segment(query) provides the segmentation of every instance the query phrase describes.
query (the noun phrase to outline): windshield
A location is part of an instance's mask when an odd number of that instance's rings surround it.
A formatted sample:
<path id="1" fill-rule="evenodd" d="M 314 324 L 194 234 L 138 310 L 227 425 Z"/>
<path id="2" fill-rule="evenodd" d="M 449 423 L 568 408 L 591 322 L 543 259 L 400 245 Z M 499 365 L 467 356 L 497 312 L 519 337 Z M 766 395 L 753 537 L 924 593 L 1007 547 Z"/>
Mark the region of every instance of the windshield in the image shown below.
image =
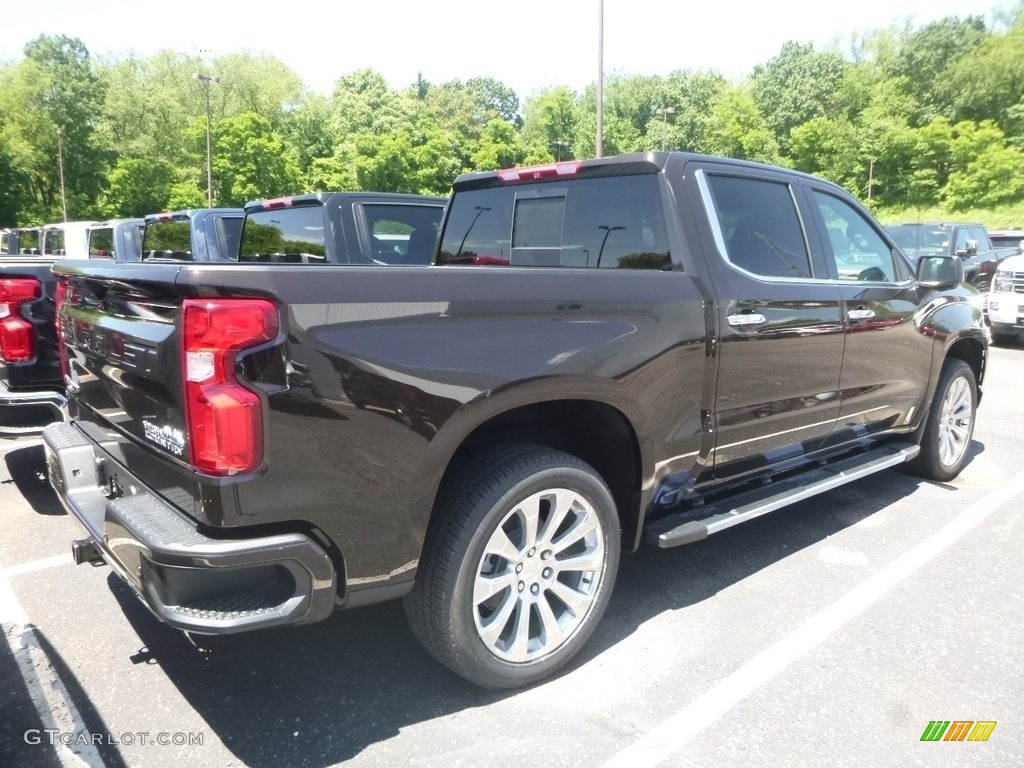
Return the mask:
<path id="1" fill-rule="evenodd" d="M 950 231 L 944 227 L 921 225 L 895 225 L 886 228 L 898 246 L 916 262 L 923 256 L 945 254 L 949 252 Z"/>

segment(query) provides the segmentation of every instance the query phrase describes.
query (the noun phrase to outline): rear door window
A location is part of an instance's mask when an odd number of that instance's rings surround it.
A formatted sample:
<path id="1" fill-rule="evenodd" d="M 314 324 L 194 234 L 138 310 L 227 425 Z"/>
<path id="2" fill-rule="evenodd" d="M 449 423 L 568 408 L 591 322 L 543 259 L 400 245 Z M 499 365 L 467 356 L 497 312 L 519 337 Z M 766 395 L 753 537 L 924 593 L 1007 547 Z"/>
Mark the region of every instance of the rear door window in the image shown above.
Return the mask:
<path id="1" fill-rule="evenodd" d="M 755 276 L 777 278 L 808 278 L 813 277 L 805 235 L 790 186 L 785 183 L 749 177 L 709 174 L 707 179 L 727 260 L 734 266 Z"/>
<path id="2" fill-rule="evenodd" d="M 44 253 L 55 255 L 65 255 L 65 239 L 63 230 L 59 229 L 45 230 L 44 237 Z"/>
<path id="3" fill-rule="evenodd" d="M 493 265 L 581 268 L 666 269 L 672 266 L 657 174 L 631 176 L 583 178 L 567 182 L 520 184 L 457 192 L 453 198 L 438 258 L 438 264 Z"/>
<path id="4" fill-rule="evenodd" d="M 18 247 L 20 252 L 30 254 L 39 254 L 39 234 L 38 230 L 26 230 L 18 233 Z"/>
<path id="5" fill-rule="evenodd" d="M 89 234 L 89 258 L 107 258 L 112 259 L 114 255 L 114 237 L 113 228 L 110 227 L 92 228 Z"/>
<path id="6" fill-rule="evenodd" d="M 238 257 L 240 262 L 303 264 L 323 264 L 327 262 L 327 254 L 324 227 L 323 205 L 318 204 L 287 208 L 279 208 L 247 214 L 244 220 Z"/>
<path id="7" fill-rule="evenodd" d="M 142 252 L 142 261 L 160 260 L 193 261 L 191 237 L 191 221 L 187 220 L 176 220 L 154 221 L 146 224 L 143 237 Z"/>
<path id="8" fill-rule="evenodd" d="M 443 211 L 442 205 L 384 203 L 366 203 L 355 206 L 368 234 L 373 261 L 391 265 L 426 265 L 431 263 L 439 226 Z"/>

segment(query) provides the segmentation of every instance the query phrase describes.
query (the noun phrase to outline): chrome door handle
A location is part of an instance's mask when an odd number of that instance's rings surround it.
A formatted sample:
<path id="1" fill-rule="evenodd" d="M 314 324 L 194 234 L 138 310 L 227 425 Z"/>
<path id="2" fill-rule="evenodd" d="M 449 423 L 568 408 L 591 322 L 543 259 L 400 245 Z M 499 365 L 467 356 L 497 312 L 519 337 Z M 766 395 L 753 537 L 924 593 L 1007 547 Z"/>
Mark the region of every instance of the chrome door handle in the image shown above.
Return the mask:
<path id="1" fill-rule="evenodd" d="M 853 309 L 848 311 L 848 317 L 852 320 L 868 320 L 876 316 L 875 315 L 874 311 L 869 309 Z"/>
<path id="2" fill-rule="evenodd" d="M 727 319 L 730 326 L 740 327 L 758 325 L 766 322 L 766 318 L 760 314 L 752 313 L 754 314 L 737 314 L 729 315 Z"/>

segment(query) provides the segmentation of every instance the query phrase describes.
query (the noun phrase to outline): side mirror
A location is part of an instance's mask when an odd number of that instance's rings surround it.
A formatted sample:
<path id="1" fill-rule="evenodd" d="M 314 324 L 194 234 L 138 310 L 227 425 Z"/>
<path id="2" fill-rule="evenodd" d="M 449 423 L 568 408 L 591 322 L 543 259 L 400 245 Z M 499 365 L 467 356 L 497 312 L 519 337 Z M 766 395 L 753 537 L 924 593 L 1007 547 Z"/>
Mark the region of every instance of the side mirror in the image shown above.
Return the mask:
<path id="1" fill-rule="evenodd" d="M 963 257 L 969 257 L 977 255 L 978 251 L 978 244 L 977 240 L 967 240 L 964 248 L 956 250 L 956 255 Z"/>
<path id="2" fill-rule="evenodd" d="M 923 256 L 917 264 L 916 278 L 919 284 L 927 287 L 944 289 L 955 287 L 964 281 L 964 266 L 961 259 L 953 256 Z"/>

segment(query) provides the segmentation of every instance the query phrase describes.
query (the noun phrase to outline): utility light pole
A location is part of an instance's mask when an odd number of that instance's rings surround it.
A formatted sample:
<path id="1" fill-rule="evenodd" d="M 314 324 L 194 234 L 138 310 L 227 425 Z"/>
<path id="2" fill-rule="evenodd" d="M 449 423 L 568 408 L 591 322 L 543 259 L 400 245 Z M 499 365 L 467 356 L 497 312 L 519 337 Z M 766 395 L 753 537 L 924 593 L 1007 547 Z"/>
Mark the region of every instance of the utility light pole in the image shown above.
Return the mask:
<path id="1" fill-rule="evenodd" d="M 207 177 L 208 185 L 207 192 L 208 206 L 212 208 L 212 152 L 211 129 L 210 85 L 220 83 L 219 77 L 208 76 L 197 73 L 193 74 L 194 79 L 203 83 L 205 89 L 206 109 L 206 132 L 207 154 Z"/>
<path id="2" fill-rule="evenodd" d="M 62 201 L 63 221 L 67 222 L 67 212 L 65 188 L 64 172 L 62 152 L 62 129 L 58 126 L 56 130 L 57 138 L 61 193 Z"/>
<path id="3" fill-rule="evenodd" d="M 598 35 L 598 69 L 597 92 L 596 123 L 596 158 L 601 158 L 603 154 L 603 51 L 604 29 L 604 0 L 598 0 L 599 8 Z"/>

